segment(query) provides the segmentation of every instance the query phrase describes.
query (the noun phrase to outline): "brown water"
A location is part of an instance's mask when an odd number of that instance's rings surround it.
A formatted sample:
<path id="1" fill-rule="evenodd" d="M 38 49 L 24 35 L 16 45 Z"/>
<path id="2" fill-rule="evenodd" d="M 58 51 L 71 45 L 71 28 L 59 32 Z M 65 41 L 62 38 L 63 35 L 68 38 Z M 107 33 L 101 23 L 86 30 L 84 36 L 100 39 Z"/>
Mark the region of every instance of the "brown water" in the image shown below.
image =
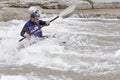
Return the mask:
<path id="1" fill-rule="evenodd" d="M 18 79 L 25 80 L 119 80 L 120 68 L 120 40 L 119 36 L 120 34 L 120 21 L 119 19 L 115 19 L 93 18 L 76 18 L 70 17 L 72 18 L 64 19 L 59 19 L 54 22 L 48 27 L 43 28 L 44 34 L 47 35 L 53 35 L 56 37 L 54 38 L 51 37 L 44 40 L 38 41 L 38 43 L 28 46 L 24 48 L 21 48 L 21 50 L 18 50 L 18 48 L 21 44 L 25 44 L 27 40 L 23 41 L 22 43 L 18 43 L 18 41 L 21 37 L 20 38 L 19 33 L 23 26 L 25 22 L 25 21 L 16 20 L 5 22 L 0 22 L 1 27 L 0 28 L 0 60 L 0 70 L 1 80 L 20 80 Z M 20 77 L 24 77 L 24 79 L 22 78 Z"/>

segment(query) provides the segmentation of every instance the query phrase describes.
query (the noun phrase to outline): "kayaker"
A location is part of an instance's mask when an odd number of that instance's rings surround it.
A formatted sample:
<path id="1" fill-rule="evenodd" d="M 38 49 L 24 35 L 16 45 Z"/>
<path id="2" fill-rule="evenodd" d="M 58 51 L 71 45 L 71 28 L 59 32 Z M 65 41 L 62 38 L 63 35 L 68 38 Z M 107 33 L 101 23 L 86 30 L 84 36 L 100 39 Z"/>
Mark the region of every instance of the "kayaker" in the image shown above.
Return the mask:
<path id="1" fill-rule="evenodd" d="M 34 12 L 30 15 L 30 20 L 26 22 L 20 34 L 22 34 L 20 35 L 26 38 L 30 38 L 31 35 L 30 34 L 36 30 L 36 29 L 41 28 L 42 25 L 48 26 L 50 23 L 50 21 L 45 21 L 39 20 L 40 18 L 40 13 L 39 15 L 38 11 Z M 42 30 L 40 29 L 33 34 L 35 37 L 42 37 L 43 35 Z"/>

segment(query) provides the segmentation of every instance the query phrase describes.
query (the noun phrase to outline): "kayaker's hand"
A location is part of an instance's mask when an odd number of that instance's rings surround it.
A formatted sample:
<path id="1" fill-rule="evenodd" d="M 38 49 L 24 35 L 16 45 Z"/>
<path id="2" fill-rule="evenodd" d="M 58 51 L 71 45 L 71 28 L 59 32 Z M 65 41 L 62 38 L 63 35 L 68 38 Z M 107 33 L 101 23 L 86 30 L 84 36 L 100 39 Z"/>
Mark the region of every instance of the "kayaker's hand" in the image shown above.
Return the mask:
<path id="1" fill-rule="evenodd" d="M 24 34 L 25 39 L 26 38 L 30 38 L 30 35 L 28 34 Z"/>
<path id="2" fill-rule="evenodd" d="M 46 24 L 47 26 L 50 25 L 50 21 L 46 21 Z"/>

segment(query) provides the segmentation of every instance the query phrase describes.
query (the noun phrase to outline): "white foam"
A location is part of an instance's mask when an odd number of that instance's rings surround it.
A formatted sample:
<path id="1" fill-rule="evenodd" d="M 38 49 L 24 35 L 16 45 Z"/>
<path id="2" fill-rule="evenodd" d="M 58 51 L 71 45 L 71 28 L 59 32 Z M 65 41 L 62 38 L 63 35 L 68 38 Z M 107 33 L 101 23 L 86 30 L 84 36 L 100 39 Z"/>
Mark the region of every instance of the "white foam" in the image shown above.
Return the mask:
<path id="1" fill-rule="evenodd" d="M 117 50 L 114 56 L 116 57 L 120 57 L 120 50 Z"/>
<path id="2" fill-rule="evenodd" d="M 0 31 L 0 38 L 1 36 L 0 45 L 0 64 L 10 65 L 15 64 L 19 66 L 24 65 L 30 64 L 30 65 L 38 67 L 42 67 L 55 69 L 64 70 L 72 70 L 76 72 L 81 72 L 81 71 L 90 73 L 88 72 L 92 71 L 98 73 L 102 72 L 102 71 L 98 69 L 102 69 L 103 70 L 108 68 L 108 71 L 113 71 L 119 68 L 120 67 L 116 67 L 119 65 L 119 56 L 120 51 L 119 50 L 115 53 L 115 57 L 113 56 L 114 54 L 104 52 L 104 48 L 106 50 L 115 46 L 110 44 L 113 44 L 113 42 L 105 41 L 104 42 L 108 44 L 101 46 L 104 43 L 100 44 L 97 44 L 102 41 L 100 40 L 98 40 L 97 37 L 101 39 L 102 37 L 105 38 L 107 37 L 105 36 L 98 36 L 101 35 L 106 35 L 108 36 L 112 34 L 113 35 L 117 34 L 115 33 L 111 33 L 108 35 L 109 32 L 104 31 L 99 33 L 100 26 L 103 26 L 101 27 L 106 28 L 102 25 L 106 25 L 105 26 L 110 23 L 96 22 L 97 21 L 91 22 L 93 21 L 86 22 L 81 20 L 70 18 L 68 19 L 59 19 L 57 20 L 49 26 L 44 28 L 43 29 L 44 34 L 51 35 L 57 34 L 54 36 L 57 38 L 50 38 L 42 40 L 37 40 L 39 41 L 35 44 L 28 46 L 27 46 L 24 48 L 20 48 L 20 50 L 16 49 L 22 44 L 23 44 L 28 41 L 25 39 L 20 43 L 17 41 L 23 37 L 20 37 L 20 32 L 23 27 L 25 23 L 25 21 L 14 20 L 4 23 L 5 24 Z M 8 37 L 12 39 L 8 39 L 5 37 Z M 1 22 L 0 24 L 1 26 L 3 22 Z M 98 30 L 98 25 L 100 25 L 99 28 Z M 93 28 L 94 30 L 90 29 Z M 116 24 L 116 25 L 120 26 L 117 24 Z M 94 51 L 97 50 L 99 51 Z M 65 44 L 64 42 L 65 40 Z"/>
<path id="3" fill-rule="evenodd" d="M 28 80 L 26 77 L 22 76 L 18 76 L 16 75 L 12 76 L 6 75 L 8 76 L 3 75 L 3 77 L 2 75 L 0 80 Z"/>

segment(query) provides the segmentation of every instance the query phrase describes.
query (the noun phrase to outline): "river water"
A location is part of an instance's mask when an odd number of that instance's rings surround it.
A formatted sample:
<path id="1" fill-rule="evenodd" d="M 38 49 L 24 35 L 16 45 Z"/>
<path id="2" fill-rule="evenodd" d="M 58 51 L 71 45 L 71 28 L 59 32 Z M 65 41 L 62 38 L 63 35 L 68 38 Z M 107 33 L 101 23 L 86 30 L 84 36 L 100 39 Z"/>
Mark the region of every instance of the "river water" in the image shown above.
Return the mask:
<path id="1" fill-rule="evenodd" d="M 30 42 L 27 40 L 23 40 L 22 42 L 18 42 L 18 40 L 22 38 L 19 34 L 26 21 L 20 20 L 13 20 L 5 22 L 0 22 L 0 80 L 119 80 L 120 70 L 120 20 L 118 19 L 93 18 L 83 18 L 72 17 L 64 19 L 60 18 L 55 21 L 50 24 L 52 25 L 42 28 L 44 35 L 50 35 L 55 37 L 51 37 L 44 39 L 37 40 L 37 43 L 27 46 L 23 48 L 21 46 L 26 42 Z M 52 19 L 52 17 L 50 18 L 44 18 L 44 20 L 48 20 Z"/>

